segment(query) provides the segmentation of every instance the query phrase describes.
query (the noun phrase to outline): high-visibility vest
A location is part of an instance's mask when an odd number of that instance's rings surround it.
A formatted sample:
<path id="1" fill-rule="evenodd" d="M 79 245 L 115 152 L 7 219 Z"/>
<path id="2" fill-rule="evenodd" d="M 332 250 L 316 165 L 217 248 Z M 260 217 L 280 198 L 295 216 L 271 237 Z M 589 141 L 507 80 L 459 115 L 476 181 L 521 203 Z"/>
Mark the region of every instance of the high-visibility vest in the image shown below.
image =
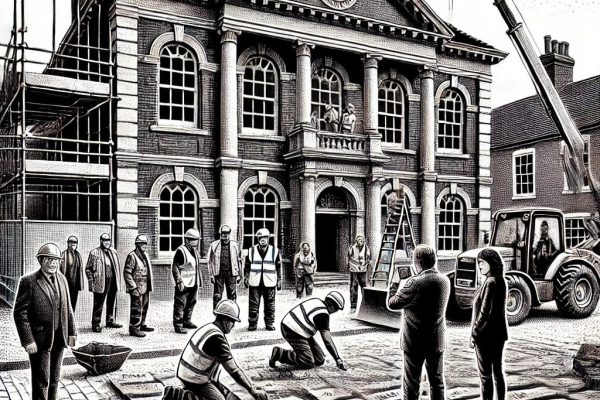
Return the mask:
<path id="1" fill-rule="evenodd" d="M 314 321 L 316 315 L 329 313 L 325 304 L 323 301 L 317 298 L 311 298 L 296 306 L 285 315 L 282 321 L 282 325 L 284 325 L 302 337 L 309 338 L 315 335 L 317 331 L 317 328 Z"/>
<path id="2" fill-rule="evenodd" d="M 264 260 L 261 256 L 259 250 L 259 245 L 255 245 L 249 254 L 251 263 L 249 277 L 249 285 L 253 287 L 259 287 L 262 277 L 264 287 L 275 287 L 277 282 L 277 273 L 275 261 L 276 261 L 278 255 L 278 251 L 274 246 L 268 245 Z"/>
<path id="3" fill-rule="evenodd" d="M 212 323 L 210 323 L 198 329 L 193 335 L 184 349 L 179 362 L 177 372 L 177 377 L 184 381 L 197 384 L 204 384 L 210 382 L 215 375 L 220 364 L 217 359 L 205 353 L 203 350 L 205 344 L 208 339 L 214 336 L 221 336 L 226 340 L 223 332 Z"/>
<path id="4" fill-rule="evenodd" d="M 196 256 L 189 251 L 185 245 L 182 245 L 177 249 L 181 251 L 184 257 L 184 263 L 179 268 L 181 279 L 185 287 L 192 287 L 196 285 L 197 281 L 197 260 Z"/>
<path id="5" fill-rule="evenodd" d="M 370 257 L 370 253 L 368 249 L 366 243 L 360 251 L 356 245 L 350 246 L 348 261 L 350 272 L 365 272 L 367 269 L 367 262 Z"/>

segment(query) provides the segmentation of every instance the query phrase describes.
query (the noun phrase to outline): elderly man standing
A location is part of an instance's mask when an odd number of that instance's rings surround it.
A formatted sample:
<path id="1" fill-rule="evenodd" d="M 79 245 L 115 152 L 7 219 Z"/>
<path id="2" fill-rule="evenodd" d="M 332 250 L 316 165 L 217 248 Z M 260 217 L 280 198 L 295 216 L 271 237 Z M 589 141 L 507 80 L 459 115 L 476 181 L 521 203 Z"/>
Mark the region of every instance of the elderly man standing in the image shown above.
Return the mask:
<path id="1" fill-rule="evenodd" d="M 123 325 L 114 322 L 114 316 L 116 296 L 120 288 L 120 279 L 122 274 L 118 257 L 117 252 L 111 248 L 111 236 L 107 233 L 103 233 L 100 237 L 100 246 L 90 252 L 86 266 L 86 273 L 89 284 L 89 289 L 93 294 L 92 332 L 100 333 L 102 329 L 100 326 L 103 308 L 105 301 L 107 306 L 106 315 L 106 328 L 121 328 Z"/>
<path id="2" fill-rule="evenodd" d="M 67 345 L 71 347 L 75 345 L 76 337 L 76 329 L 73 313 L 69 301 L 68 282 L 61 273 L 57 273 L 61 256 L 59 248 L 53 243 L 44 244 L 38 251 L 37 258 L 41 269 L 20 278 L 14 309 L 14 320 L 21 344 L 29 355 L 31 371 L 31 398 L 37 400 L 55 400 L 57 396 L 64 349 Z"/>
<path id="3" fill-rule="evenodd" d="M 199 287 L 202 287 L 202 278 L 200 270 L 200 256 L 197 250 L 200 236 L 198 230 L 194 229 L 188 229 L 184 235 L 184 244 L 178 247 L 175 253 L 172 265 L 172 273 L 175 284 L 173 320 L 174 328 L 176 333 L 184 334 L 188 333 L 186 328 L 195 329 L 198 327 L 191 321 L 192 314 L 197 300 L 197 292 Z"/>
<path id="4" fill-rule="evenodd" d="M 84 289 L 84 281 L 85 281 L 82 257 L 77 249 L 78 245 L 78 239 L 74 236 L 70 236 L 67 240 L 67 249 L 61 254 L 60 267 L 60 272 L 67 278 L 71 304 L 73 312 L 75 312 L 78 298 L 78 292 Z"/>
<path id="5" fill-rule="evenodd" d="M 275 247 L 269 244 L 270 231 L 265 228 L 261 228 L 255 233 L 259 243 L 248 250 L 248 254 L 245 265 L 244 281 L 245 287 L 249 288 L 249 331 L 255 331 L 257 327 L 261 297 L 264 299 L 264 319 L 267 330 L 275 330 L 275 304 L 276 288 L 280 291 L 282 286 L 281 277 L 281 260 L 279 250 Z"/>
<path id="6" fill-rule="evenodd" d="M 129 331 L 131 336 L 142 337 L 146 336 L 144 332 L 151 332 L 155 330 L 145 324 L 149 303 L 149 296 L 152 289 L 153 280 L 152 275 L 152 268 L 149 257 L 146 252 L 148 240 L 147 235 L 138 235 L 135 240 L 135 250 L 129 253 L 126 259 L 124 270 L 124 278 L 127 290 L 131 297 L 130 304 L 130 320 Z"/>
<path id="7" fill-rule="evenodd" d="M 358 287 L 360 286 L 362 295 L 363 293 L 363 289 L 367 283 L 367 270 L 371 261 L 371 254 L 369 249 L 364 240 L 364 237 L 360 235 L 356 237 L 355 242 L 348 250 L 348 268 L 350 272 L 350 291 L 351 313 L 356 311 L 358 296 Z"/>
<path id="8" fill-rule="evenodd" d="M 215 309 L 218 303 L 221 301 L 224 289 L 226 290 L 227 298 L 234 301 L 238 300 L 236 291 L 237 285 L 241 279 L 242 263 L 240 246 L 238 242 L 230 240 L 231 228 L 227 225 L 222 225 L 219 230 L 220 232 L 220 239 L 213 242 L 210 246 L 208 253 L 208 266 L 211 282 L 214 286 L 213 303 L 213 309 Z"/>

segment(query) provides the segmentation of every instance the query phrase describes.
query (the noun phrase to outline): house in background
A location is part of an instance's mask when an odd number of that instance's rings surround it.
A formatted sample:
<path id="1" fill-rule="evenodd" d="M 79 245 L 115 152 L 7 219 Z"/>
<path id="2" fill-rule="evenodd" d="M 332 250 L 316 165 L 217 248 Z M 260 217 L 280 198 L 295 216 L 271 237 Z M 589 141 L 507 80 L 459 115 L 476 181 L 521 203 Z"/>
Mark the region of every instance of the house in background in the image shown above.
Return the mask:
<path id="1" fill-rule="evenodd" d="M 572 247 L 586 238 L 586 231 L 583 224 L 584 218 L 598 209 L 588 185 L 577 195 L 570 189 L 565 177 L 561 154 L 564 144 L 553 122 L 548 115 L 538 96 L 532 96 L 498 107 L 492 111 L 492 174 L 494 182 L 492 189 L 492 207 L 494 211 L 507 207 L 533 206 L 542 207 L 554 207 L 562 210 L 566 217 L 566 233 L 567 247 Z M 550 36 L 545 36 L 545 53 L 540 58 L 567 109 L 585 139 L 584 161 L 587 170 L 598 176 L 600 163 L 600 89 L 600 76 L 595 76 L 581 81 L 573 82 L 573 71 L 575 60 L 569 56 L 569 43 L 552 40 Z"/>

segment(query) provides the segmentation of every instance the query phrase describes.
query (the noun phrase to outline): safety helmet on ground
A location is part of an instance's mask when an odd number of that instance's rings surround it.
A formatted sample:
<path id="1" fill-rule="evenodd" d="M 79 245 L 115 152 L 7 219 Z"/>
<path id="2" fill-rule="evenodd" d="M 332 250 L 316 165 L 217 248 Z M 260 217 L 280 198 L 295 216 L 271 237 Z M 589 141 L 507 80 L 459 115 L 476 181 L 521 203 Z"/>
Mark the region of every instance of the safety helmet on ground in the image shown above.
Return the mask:
<path id="1" fill-rule="evenodd" d="M 265 237 L 269 237 L 270 235 L 270 231 L 266 228 L 262 228 L 257 231 L 255 236 L 258 238 Z"/>
<path id="2" fill-rule="evenodd" d="M 342 310 L 344 308 L 345 304 L 345 300 L 341 293 L 337 291 L 332 291 L 326 296 L 326 300 L 328 299 L 334 304 L 338 307 L 338 310 Z"/>
<path id="3" fill-rule="evenodd" d="M 106 240 L 110 241 L 111 240 L 111 236 L 107 233 L 102 233 L 100 237 L 100 241 L 108 241 Z"/>
<path id="4" fill-rule="evenodd" d="M 78 238 L 75 236 L 71 236 L 67 239 L 67 243 L 78 243 Z"/>
<path id="5" fill-rule="evenodd" d="M 61 257 L 61 253 L 59 248 L 56 244 L 52 243 L 46 243 L 40 247 L 36 255 L 37 258 L 43 257 L 47 257 L 60 259 Z"/>
<path id="6" fill-rule="evenodd" d="M 188 229 L 185 233 L 184 238 L 191 240 L 198 240 L 200 239 L 200 235 L 198 230 L 191 228 L 193 229 Z"/>
<path id="7" fill-rule="evenodd" d="M 147 244 L 148 243 L 148 239 L 146 235 L 142 234 L 141 234 L 136 237 L 135 242 L 136 244 L 143 243 Z"/>
<path id="8" fill-rule="evenodd" d="M 216 315 L 221 315 L 226 317 L 234 321 L 240 322 L 239 316 L 240 312 L 239 307 L 235 301 L 227 299 L 224 299 L 219 302 L 213 312 Z"/>
<path id="9" fill-rule="evenodd" d="M 231 228 L 227 225 L 225 224 L 220 227 L 219 231 L 221 234 L 224 233 L 231 233 Z"/>

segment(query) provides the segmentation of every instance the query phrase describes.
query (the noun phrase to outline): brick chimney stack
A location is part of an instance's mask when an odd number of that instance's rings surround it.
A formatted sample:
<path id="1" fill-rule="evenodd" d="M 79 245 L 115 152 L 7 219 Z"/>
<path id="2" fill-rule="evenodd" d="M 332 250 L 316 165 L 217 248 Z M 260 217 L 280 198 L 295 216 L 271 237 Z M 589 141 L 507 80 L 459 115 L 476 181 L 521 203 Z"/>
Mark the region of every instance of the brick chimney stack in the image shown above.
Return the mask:
<path id="1" fill-rule="evenodd" d="M 558 42 L 557 40 L 553 40 L 549 34 L 544 37 L 544 42 L 545 54 L 541 55 L 540 59 L 556 89 L 559 90 L 567 84 L 573 82 L 573 69 L 575 62 L 575 60 L 569 56 L 569 42 Z"/>

